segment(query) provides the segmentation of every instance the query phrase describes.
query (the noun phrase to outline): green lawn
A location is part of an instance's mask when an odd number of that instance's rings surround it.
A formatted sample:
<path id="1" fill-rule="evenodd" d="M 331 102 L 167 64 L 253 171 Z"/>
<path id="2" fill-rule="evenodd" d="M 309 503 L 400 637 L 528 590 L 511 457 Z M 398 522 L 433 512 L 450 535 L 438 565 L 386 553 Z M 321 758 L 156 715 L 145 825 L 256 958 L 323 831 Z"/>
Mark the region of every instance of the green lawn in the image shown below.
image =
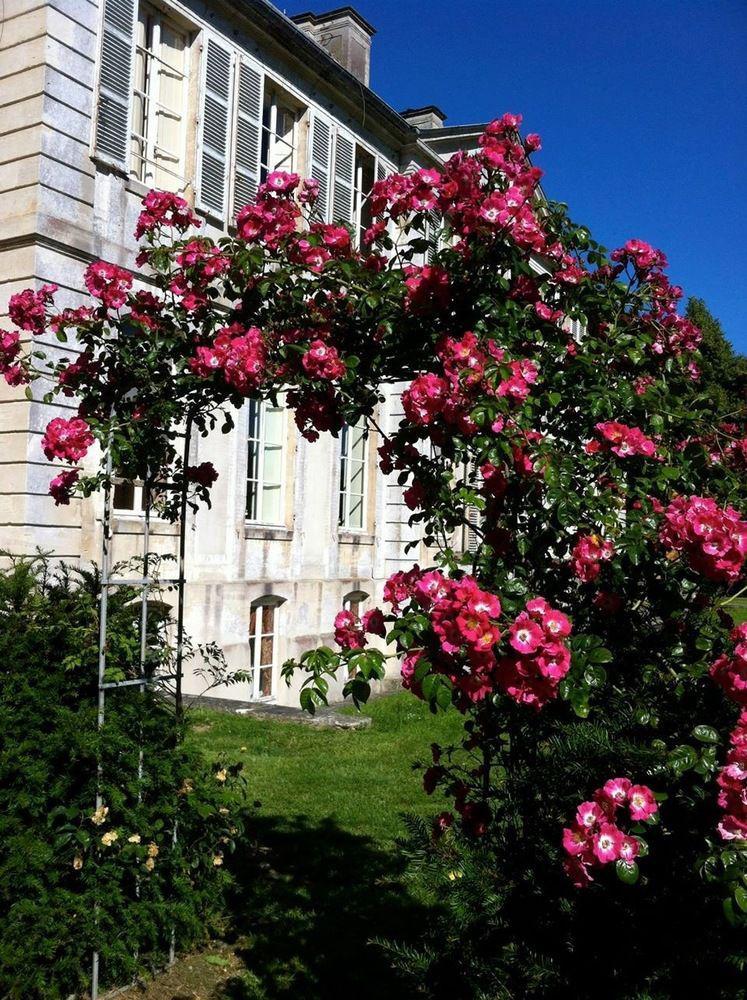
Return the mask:
<path id="1" fill-rule="evenodd" d="M 371 728 L 363 730 L 329 730 L 296 723 L 270 721 L 211 711 L 195 711 L 196 738 L 208 758 L 243 762 L 252 795 L 261 802 L 260 814 L 288 822 L 300 818 L 311 824 L 332 821 L 350 835 L 367 837 L 387 849 L 402 829 L 400 817 L 403 812 L 433 813 L 440 806 L 423 794 L 420 774 L 412 770 L 412 762 L 417 759 L 430 762 L 430 745 L 433 741 L 447 744 L 459 739 L 463 719 L 454 711 L 433 716 L 422 703 L 406 692 L 374 700 L 362 712 L 373 719 Z"/>
<path id="2" fill-rule="evenodd" d="M 235 1000 L 324 1000 L 351 996 L 358 1000 L 404 1000 L 410 994 L 395 978 L 384 955 L 368 941 L 377 934 L 414 942 L 427 914 L 423 904 L 409 893 L 401 878 L 401 863 L 393 844 L 394 838 L 403 832 L 401 813 L 414 812 L 431 815 L 444 806 L 442 800 L 423 795 L 420 773 L 412 771 L 412 760 L 430 761 L 430 742 L 445 744 L 458 740 L 463 721 L 455 711 L 433 717 L 411 694 L 403 693 L 373 701 L 365 710 L 374 720 L 370 730 L 338 731 L 208 711 L 195 712 L 195 738 L 209 758 L 243 762 L 253 797 L 262 802 L 249 828 L 258 848 L 243 847 L 231 861 L 239 886 L 233 906 L 237 937 L 234 948 L 245 969 L 213 996 Z"/>

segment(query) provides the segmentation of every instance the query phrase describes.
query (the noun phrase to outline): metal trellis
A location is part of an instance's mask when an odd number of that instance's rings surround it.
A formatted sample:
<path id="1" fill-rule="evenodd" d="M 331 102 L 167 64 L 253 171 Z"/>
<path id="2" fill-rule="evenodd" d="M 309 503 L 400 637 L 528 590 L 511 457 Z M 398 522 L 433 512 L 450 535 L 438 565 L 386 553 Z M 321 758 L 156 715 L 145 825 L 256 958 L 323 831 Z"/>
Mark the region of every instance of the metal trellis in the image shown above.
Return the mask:
<path id="1" fill-rule="evenodd" d="M 97 728 L 101 732 L 105 722 L 107 693 L 136 685 L 143 694 L 149 685 L 174 682 L 175 728 L 180 733 L 183 714 L 182 683 L 184 652 L 184 612 L 187 488 L 186 475 L 178 486 L 146 477 L 143 483 L 142 552 L 141 556 L 142 576 L 116 576 L 112 558 L 112 546 L 115 534 L 112 501 L 112 462 L 110 454 L 107 459 L 103 510 L 99 605 L 98 700 Z M 140 593 L 139 638 L 139 669 L 137 677 L 120 680 L 107 680 L 108 615 L 109 592 L 116 587 L 138 588 Z M 147 668 L 149 599 L 152 592 L 165 587 L 176 591 L 177 611 L 174 672 L 149 674 Z M 151 550 L 151 516 L 154 492 L 179 490 L 179 547 L 177 557 L 177 576 L 168 579 L 158 578 L 151 571 L 156 562 Z M 100 954 L 97 948 L 92 955 L 91 978 L 91 1000 L 98 1000 L 100 987 Z M 97 766 L 97 787 L 95 807 L 98 812 L 103 806 L 103 764 L 100 751 Z M 187 420 L 183 437 L 182 469 L 187 467 L 191 442 L 191 420 Z M 138 760 L 138 802 L 142 793 L 141 788 L 146 762 L 141 739 Z M 169 965 L 175 960 L 175 928 L 172 924 L 169 945 Z M 179 821 L 175 818 L 172 834 L 172 846 L 177 845 Z M 135 894 L 139 895 L 139 880 L 136 880 Z M 95 912 L 98 924 L 98 903 Z"/>

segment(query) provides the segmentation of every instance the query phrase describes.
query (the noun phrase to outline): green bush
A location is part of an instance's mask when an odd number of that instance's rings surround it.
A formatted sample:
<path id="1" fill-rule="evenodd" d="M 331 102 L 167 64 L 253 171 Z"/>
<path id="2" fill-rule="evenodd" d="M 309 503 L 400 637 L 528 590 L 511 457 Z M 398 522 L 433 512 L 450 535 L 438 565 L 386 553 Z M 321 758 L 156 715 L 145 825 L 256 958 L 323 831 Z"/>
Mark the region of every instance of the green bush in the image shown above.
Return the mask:
<path id="1" fill-rule="evenodd" d="M 177 948 L 192 945 L 218 926 L 230 878 L 222 862 L 243 827 L 236 812 L 237 787 L 244 784 L 237 767 L 208 766 L 197 751 L 184 747 L 171 700 L 153 691 L 129 686 L 107 694 L 105 727 L 97 729 L 98 581 L 95 575 L 62 570 L 53 575 L 44 560 L 20 561 L 0 576 L 0 909 L 0 996 L 58 998 L 89 986 L 92 950 L 100 950 L 102 985 L 127 983 L 136 972 L 163 964 L 173 931 Z M 139 669 L 139 603 L 137 591 L 121 588 L 112 592 L 109 605 L 108 654 L 112 677 L 133 677 Z M 167 605 L 152 606 L 148 670 L 169 659 Z M 101 792 L 106 813 L 95 814 L 98 761 L 102 767 Z M 175 822 L 178 834 L 175 846 L 172 842 Z"/>

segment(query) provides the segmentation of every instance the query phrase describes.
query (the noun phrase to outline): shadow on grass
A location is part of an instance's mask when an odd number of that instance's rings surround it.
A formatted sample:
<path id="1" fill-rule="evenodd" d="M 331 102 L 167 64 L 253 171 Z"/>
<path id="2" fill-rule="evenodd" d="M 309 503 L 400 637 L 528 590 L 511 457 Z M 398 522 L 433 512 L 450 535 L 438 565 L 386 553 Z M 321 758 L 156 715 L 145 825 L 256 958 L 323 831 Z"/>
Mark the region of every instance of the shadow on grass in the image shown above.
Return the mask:
<path id="1" fill-rule="evenodd" d="M 391 971 L 386 956 L 369 940 L 376 935 L 414 941 L 428 910 L 413 900 L 400 882 L 396 854 L 386 852 L 368 838 L 347 833 L 330 819 L 316 824 L 301 816 L 294 818 L 257 818 L 253 824 L 259 850 L 241 849 L 231 861 L 238 883 L 233 914 L 240 940 L 239 952 L 249 972 L 231 981 L 224 996 L 237 1000 L 279 1000 L 292 997 L 313 1000 L 347 997 L 353 1000 L 404 1000 L 413 994 Z"/>

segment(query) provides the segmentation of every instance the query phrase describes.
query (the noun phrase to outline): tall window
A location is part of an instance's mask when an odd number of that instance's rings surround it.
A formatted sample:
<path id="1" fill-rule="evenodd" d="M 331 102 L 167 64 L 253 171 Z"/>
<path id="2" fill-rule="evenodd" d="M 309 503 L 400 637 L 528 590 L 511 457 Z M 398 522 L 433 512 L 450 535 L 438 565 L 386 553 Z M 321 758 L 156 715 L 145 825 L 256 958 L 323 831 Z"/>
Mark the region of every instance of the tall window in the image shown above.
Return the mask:
<path id="1" fill-rule="evenodd" d="M 344 609 L 349 611 L 357 617 L 361 616 L 362 606 L 369 596 L 366 592 L 359 590 L 350 592 L 344 596 L 342 604 Z M 347 665 L 344 669 L 343 679 L 346 681 L 350 679 L 352 675 Z"/>
<path id="2" fill-rule="evenodd" d="M 299 109 L 287 95 L 268 80 L 264 97 L 260 173 L 260 180 L 264 183 L 268 174 L 276 170 L 293 171 L 296 157 L 296 135 Z"/>
<path id="3" fill-rule="evenodd" d="M 254 400 L 249 401 L 247 487 L 246 512 L 247 520 L 265 524 L 280 525 L 284 522 L 283 501 L 284 469 L 285 411 L 282 406 Z"/>
<path id="4" fill-rule="evenodd" d="M 361 249 L 365 250 L 363 235 L 373 221 L 370 208 L 369 195 L 375 179 L 375 157 L 357 145 L 355 157 L 354 198 L 355 225 L 358 245 Z"/>
<path id="5" fill-rule="evenodd" d="M 362 604 L 368 599 L 369 595 L 365 592 L 360 590 L 348 592 L 343 599 L 343 608 L 350 611 L 360 618 Z"/>
<path id="6" fill-rule="evenodd" d="M 341 436 L 340 493 L 339 502 L 339 525 L 347 529 L 354 530 L 362 530 L 365 525 L 367 429 L 362 418 L 357 424 L 344 426 Z"/>
<path id="7" fill-rule="evenodd" d="M 188 35 L 158 11 L 146 4 L 140 4 L 135 47 L 131 152 L 131 173 L 135 178 L 155 188 L 176 191 L 186 186 L 185 152 L 186 148 L 185 117 L 187 94 Z"/>
<path id="8" fill-rule="evenodd" d="M 112 507 L 115 512 L 119 512 L 139 514 L 143 513 L 145 509 L 145 499 L 142 483 L 125 480 L 115 480 L 112 498 Z"/>
<path id="9" fill-rule="evenodd" d="M 283 599 L 270 596 L 261 598 L 251 604 L 249 635 L 250 666 L 252 679 L 251 684 L 251 696 L 253 700 L 272 698 L 275 693 L 276 637 L 277 610 Z"/>

